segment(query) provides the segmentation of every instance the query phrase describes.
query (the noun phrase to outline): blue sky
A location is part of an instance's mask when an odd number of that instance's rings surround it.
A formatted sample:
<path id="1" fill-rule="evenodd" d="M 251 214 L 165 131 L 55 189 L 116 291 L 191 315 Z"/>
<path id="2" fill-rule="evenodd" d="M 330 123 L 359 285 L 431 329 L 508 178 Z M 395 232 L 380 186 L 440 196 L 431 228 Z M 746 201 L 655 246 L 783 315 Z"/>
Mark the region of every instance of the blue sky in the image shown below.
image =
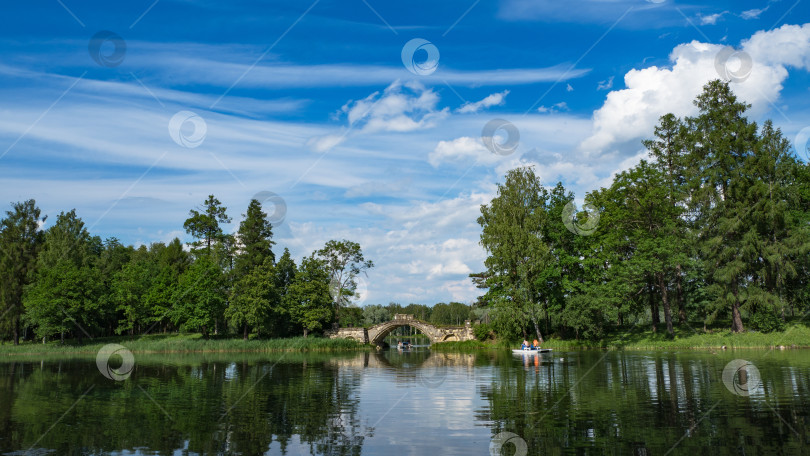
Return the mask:
<path id="1" fill-rule="evenodd" d="M 377 266 L 360 285 L 365 291 L 359 303 L 471 301 L 479 294 L 466 275 L 482 270 L 485 253 L 478 244 L 479 205 L 489 202 L 508 168 L 532 164 L 547 186 L 561 181 L 581 198 L 645 156 L 639 141 L 649 136 L 660 114 L 693 115 L 692 100 L 707 80 L 726 76 L 737 94 L 752 105 L 751 115 L 758 121 L 772 118 L 791 140 L 807 141 L 810 124 L 810 7 L 800 1 L 686 3 L 668 0 L 589 0 L 554 2 L 541 0 L 386 2 L 377 0 L 246 2 L 148 0 L 119 3 L 67 0 L 6 3 L 0 23 L 0 200 L 9 202 L 35 198 L 51 224 L 59 211 L 75 208 L 94 234 L 137 244 L 188 238 L 181 227 L 189 211 L 213 192 L 230 210 L 233 231 L 252 196 L 276 194 L 264 204 L 276 223 L 276 241 L 300 259 L 333 237 L 357 240 Z M 521 135 L 513 152 L 497 155 L 485 147 L 481 132 L 492 119 L 507 119 Z M 428 54 L 420 49 L 411 59 L 428 70 L 410 71 L 403 62 L 403 47 L 416 38 L 438 52 L 438 62 L 423 62 Z M 503 128 L 494 134 L 497 143 L 509 140 Z M 109 39 L 92 40 L 105 30 Z"/>

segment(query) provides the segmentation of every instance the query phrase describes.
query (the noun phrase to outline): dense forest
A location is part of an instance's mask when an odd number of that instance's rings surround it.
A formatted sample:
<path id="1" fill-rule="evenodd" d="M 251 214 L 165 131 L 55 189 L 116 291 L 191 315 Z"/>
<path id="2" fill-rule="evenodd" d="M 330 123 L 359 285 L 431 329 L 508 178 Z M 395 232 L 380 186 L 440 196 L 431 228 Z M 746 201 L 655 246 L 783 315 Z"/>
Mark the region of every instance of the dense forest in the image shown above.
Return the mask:
<path id="1" fill-rule="evenodd" d="M 584 211 L 575 211 L 574 195 L 560 184 L 545 188 L 531 167 L 510 170 L 491 203 L 483 206 L 478 221 L 482 228 L 481 243 L 488 253 L 484 272 L 471 275 L 474 282 L 486 291 L 479 303 L 491 309 L 492 329 L 504 338 L 558 336 L 566 338 L 596 338 L 640 325 L 672 335 L 677 324 L 697 331 L 728 322 L 732 332 L 778 330 L 792 317 L 801 318 L 810 307 L 810 165 L 799 160 L 780 130 L 767 121 L 760 127 L 745 116 L 749 106 L 737 100 L 727 83 L 712 80 L 694 102 L 699 112 L 693 117 L 662 116 L 650 139 L 642 142 L 650 156 L 632 168 L 615 175 L 610 186 L 586 194 Z"/>
<path id="2" fill-rule="evenodd" d="M 195 241 L 185 246 L 176 238 L 168 244 L 158 243 L 140 247 L 124 246 L 115 237 L 104 240 L 90 234 L 74 210 L 60 213 L 51 227 L 41 230 L 45 220 L 34 200 L 15 203 L 0 223 L 0 275 L 2 282 L 0 297 L 0 335 L 17 343 L 23 338 L 75 337 L 79 339 L 117 334 L 133 335 L 169 331 L 197 331 L 208 337 L 212 334 L 240 333 L 246 339 L 250 333 L 265 337 L 282 337 L 323 330 L 340 318 L 340 310 L 349 305 L 356 291 L 356 278 L 374 265 L 364 258 L 360 245 L 348 240 L 333 240 L 296 264 L 287 248 L 278 259 L 275 255 L 272 227 L 258 200 L 251 201 L 235 235 L 223 233 L 222 224 L 231 222 L 226 208 L 211 194 L 200 210 L 192 209 L 183 227 Z"/>

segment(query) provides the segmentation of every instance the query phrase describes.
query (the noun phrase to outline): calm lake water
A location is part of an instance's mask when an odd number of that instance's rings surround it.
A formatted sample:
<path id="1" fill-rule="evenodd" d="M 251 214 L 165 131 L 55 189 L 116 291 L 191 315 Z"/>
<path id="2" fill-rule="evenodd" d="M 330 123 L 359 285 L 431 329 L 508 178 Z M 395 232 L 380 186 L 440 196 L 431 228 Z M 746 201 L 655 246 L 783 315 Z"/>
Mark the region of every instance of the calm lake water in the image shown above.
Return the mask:
<path id="1" fill-rule="evenodd" d="M 211 454 L 450 455 L 527 454 L 531 455 L 592 454 L 642 455 L 809 454 L 810 445 L 810 351 L 669 352 L 560 352 L 551 356 L 525 357 L 503 352 L 445 354 L 418 347 L 410 352 L 358 353 L 335 355 L 278 354 L 134 355 L 132 369 L 117 376 L 103 360 L 90 357 L 0 361 L 0 454 Z M 116 369 L 123 360 L 114 355 L 109 363 Z"/>

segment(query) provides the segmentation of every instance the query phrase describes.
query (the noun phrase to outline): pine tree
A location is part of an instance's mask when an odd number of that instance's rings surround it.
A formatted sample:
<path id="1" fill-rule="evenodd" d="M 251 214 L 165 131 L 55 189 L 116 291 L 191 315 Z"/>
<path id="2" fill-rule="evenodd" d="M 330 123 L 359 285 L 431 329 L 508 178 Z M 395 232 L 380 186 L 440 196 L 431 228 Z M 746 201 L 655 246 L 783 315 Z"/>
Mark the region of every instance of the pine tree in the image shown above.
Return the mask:
<path id="1" fill-rule="evenodd" d="M 219 200 L 210 194 L 204 203 L 204 211 L 200 212 L 194 209 L 189 211 L 190 216 L 184 223 L 185 231 L 198 240 L 192 243 L 193 247 L 198 250 L 205 246 L 205 255 L 211 255 L 211 246 L 222 240 L 223 232 L 219 224 L 231 222 L 231 218 L 227 216 L 226 209 Z"/>
<path id="2" fill-rule="evenodd" d="M 6 217 L 0 223 L 0 326 L 10 328 L 15 346 L 19 344 L 21 317 L 24 311 L 23 302 L 23 296 L 24 288 L 34 280 L 38 254 L 44 241 L 44 234 L 39 228 L 39 224 L 45 222 L 45 218 L 40 218 L 40 210 L 33 199 L 24 202 L 12 204 L 13 210 L 6 212 Z"/>
<path id="3" fill-rule="evenodd" d="M 271 248 L 275 243 L 272 239 L 273 235 L 272 226 L 257 199 L 251 199 L 245 215 L 245 219 L 241 222 L 237 233 L 238 251 L 235 260 L 234 274 L 238 278 L 248 274 L 251 270 L 264 264 L 268 257 L 272 263 L 276 260 Z"/>
<path id="4" fill-rule="evenodd" d="M 738 101 L 727 83 L 716 80 L 708 83 L 694 102 L 701 112 L 697 117 L 687 119 L 689 147 L 690 202 L 694 214 L 700 252 L 708 275 L 709 291 L 714 297 L 715 307 L 712 317 L 727 309 L 731 312 L 731 328 L 733 332 L 743 332 L 741 307 L 746 304 L 747 264 L 740 254 L 746 247 L 745 234 L 751 222 L 751 211 L 746 195 L 752 183 L 744 172 L 744 165 L 751 155 L 757 141 L 756 134 L 757 126 L 744 116 L 749 105 Z"/>

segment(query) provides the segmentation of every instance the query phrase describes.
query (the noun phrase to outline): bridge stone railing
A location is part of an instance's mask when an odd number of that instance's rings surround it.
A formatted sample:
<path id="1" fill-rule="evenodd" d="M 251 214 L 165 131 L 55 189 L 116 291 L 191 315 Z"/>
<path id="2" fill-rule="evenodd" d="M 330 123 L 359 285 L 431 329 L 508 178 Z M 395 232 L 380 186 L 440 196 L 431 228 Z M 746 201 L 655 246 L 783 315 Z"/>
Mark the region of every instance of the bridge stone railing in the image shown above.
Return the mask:
<path id="1" fill-rule="evenodd" d="M 417 329 L 429 337 L 431 343 L 450 341 L 462 341 L 475 339 L 471 324 L 468 319 L 463 326 L 455 326 L 439 327 L 417 319 L 411 314 L 396 314 L 392 320 L 367 328 L 342 328 L 326 331 L 325 335 L 330 338 L 349 338 L 357 340 L 362 343 L 370 343 L 381 346 L 386 336 L 395 329 L 402 326 L 410 326 Z"/>

